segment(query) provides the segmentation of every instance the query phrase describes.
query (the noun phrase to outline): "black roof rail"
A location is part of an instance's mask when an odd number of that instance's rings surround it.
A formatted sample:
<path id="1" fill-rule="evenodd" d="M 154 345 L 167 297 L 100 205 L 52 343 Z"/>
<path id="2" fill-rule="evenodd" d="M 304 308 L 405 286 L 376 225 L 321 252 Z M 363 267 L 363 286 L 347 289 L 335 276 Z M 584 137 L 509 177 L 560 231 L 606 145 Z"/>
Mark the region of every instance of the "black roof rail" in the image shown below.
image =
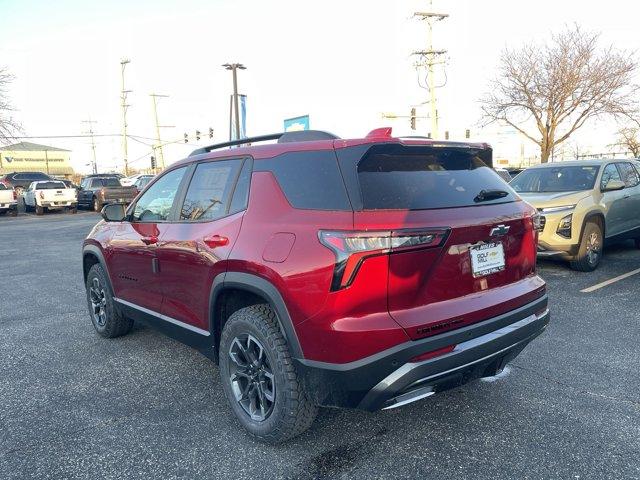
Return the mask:
<path id="1" fill-rule="evenodd" d="M 339 139 L 339 137 L 333 134 L 327 132 L 314 130 L 285 132 L 245 138 L 211 145 L 197 149 L 191 152 L 189 156 L 193 156 L 210 152 L 214 150 L 235 146 L 243 145 L 267 141 L 276 140 L 280 143 L 298 142 L 307 141 L 320 140 Z"/>

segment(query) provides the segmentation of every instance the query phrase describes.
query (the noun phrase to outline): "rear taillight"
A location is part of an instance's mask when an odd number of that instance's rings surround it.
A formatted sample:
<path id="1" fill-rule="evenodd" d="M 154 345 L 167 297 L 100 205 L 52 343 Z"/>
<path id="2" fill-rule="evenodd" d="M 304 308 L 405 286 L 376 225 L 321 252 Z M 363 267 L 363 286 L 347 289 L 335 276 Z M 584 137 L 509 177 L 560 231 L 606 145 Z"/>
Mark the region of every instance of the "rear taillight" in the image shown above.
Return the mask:
<path id="1" fill-rule="evenodd" d="M 15 190 L 16 189 L 12 190 L 13 194 L 13 199 L 16 200 L 17 200 L 17 194 Z"/>
<path id="2" fill-rule="evenodd" d="M 105 194 L 105 188 L 102 188 L 100 191 L 101 196 L 104 198 Z"/>
<path id="3" fill-rule="evenodd" d="M 334 291 L 347 287 L 352 283 L 361 265 L 366 258 L 414 249 L 434 248 L 443 244 L 449 229 L 434 229 L 426 231 L 419 231 L 411 230 L 366 232 L 360 231 L 319 231 L 319 239 L 322 244 L 332 250 L 336 256 L 336 260 L 331 288 Z"/>

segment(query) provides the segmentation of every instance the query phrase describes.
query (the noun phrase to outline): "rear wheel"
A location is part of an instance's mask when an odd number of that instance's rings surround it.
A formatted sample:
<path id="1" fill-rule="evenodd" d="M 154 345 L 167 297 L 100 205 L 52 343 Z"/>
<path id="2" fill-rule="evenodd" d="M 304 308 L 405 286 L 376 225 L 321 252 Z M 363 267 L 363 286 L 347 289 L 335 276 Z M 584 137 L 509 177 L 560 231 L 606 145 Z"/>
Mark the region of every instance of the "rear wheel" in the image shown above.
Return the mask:
<path id="1" fill-rule="evenodd" d="M 86 287 L 87 300 L 92 322 L 97 333 L 106 338 L 113 338 L 127 334 L 131 329 L 133 325 L 133 320 L 125 318 L 121 314 L 116 307 L 108 280 L 104 270 L 100 264 L 92 266 L 87 276 Z"/>
<path id="2" fill-rule="evenodd" d="M 637 238 L 635 239 L 634 240 L 636 248 L 640 249 L 640 238 Z"/>
<path id="3" fill-rule="evenodd" d="M 603 241 L 602 227 L 599 222 L 590 221 L 586 223 L 582 236 L 578 254 L 574 260 L 570 262 L 571 269 L 588 272 L 595 270 L 598 266 L 602 257 Z"/>
<path id="4" fill-rule="evenodd" d="M 223 328 L 220 344 L 219 358 L 220 374 L 225 393 L 235 415 L 244 428 L 257 439 L 269 443 L 280 443 L 298 435 L 310 427 L 317 414 L 317 406 L 313 403 L 304 389 L 297 375 L 286 341 L 279 328 L 275 313 L 268 305 L 262 304 L 243 308 L 233 313 Z"/>
<path id="5" fill-rule="evenodd" d="M 44 207 L 41 206 L 36 204 L 35 209 L 36 215 L 43 215 L 44 211 Z"/>
<path id="6" fill-rule="evenodd" d="M 96 197 L 94 197 L 93 200 L 93 210 L 97 212 L 100 212 L 102 209 L 102 202 Z"/>
<path id="7" fill-rule="evenodd" d="M 77 213 L 77 209 L 78 209 L 77 205 L 75 206 L 69 207 L 68 212 L 72 214 L 76 214 Z"/>

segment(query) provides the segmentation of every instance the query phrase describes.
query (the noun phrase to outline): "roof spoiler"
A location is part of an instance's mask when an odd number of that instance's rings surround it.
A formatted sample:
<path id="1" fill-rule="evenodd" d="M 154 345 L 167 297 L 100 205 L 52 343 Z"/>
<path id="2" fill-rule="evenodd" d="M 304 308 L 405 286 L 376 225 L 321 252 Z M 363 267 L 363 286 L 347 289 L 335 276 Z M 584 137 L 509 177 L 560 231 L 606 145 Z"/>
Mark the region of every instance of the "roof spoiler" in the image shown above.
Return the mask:
<path id="1" fill-rule="evenodd" d="M 300 131 L 285 132 L 245 138 L 211 145 L 197 149 L 191 152 L 189 157 L 206 153 L 216 150 L 235 146 L 239 146 L 268 141 L 277 140 L 277 143 L 283 143 L 339 139 L 340 137 L 328 132 L 316 130 L 306 130 Z"/>

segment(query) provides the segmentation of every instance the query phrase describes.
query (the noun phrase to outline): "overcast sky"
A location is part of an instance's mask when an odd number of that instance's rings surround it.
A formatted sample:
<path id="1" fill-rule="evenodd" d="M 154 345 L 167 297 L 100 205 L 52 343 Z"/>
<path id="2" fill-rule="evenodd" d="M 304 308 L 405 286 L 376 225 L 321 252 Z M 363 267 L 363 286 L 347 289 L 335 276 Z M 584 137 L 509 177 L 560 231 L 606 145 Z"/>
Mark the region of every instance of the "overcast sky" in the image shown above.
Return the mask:
<path id="1" fill-rule="evenodd" d="M 126 71 L 130 107 L 128 116 L 129 134 L 154 137 L 150 92 L 171 95 L 159 103 L 160 122 L 175 127 L 162 130 L 165 140 L 180 139 L 184 132 L 215 130 L 214 142 L 227 139 L 231 75 L 219 65 L 228 62 L 242 62 L 249 68 L 239 74 L 240 91 L 248 96 L 248 134 L 253 135 L 282 131 L 283 118 L 309 113 L 312 128 L 331 131 L 343 137 L 363 136 L 371 129 L 391 124 L 397 134 L 410 134 L 408 119 L 382 120 L 382 111 L 407 115 L 411 107 L 427 100 L 427 92 L 418 86 L 411 51 L 425 47 L 425 24 L 411 18 L 414 11 L 428 9 L 428 1 L 400 0 L 324 0 L 319 2 L 284 0 L 140 0 L 80 1 L 0 0 L 0 64 L 9 68 L 16 78 L 10 93 L 26 135 L 75 135 L 87 128 L 80 121 L 93 118 L 97 134 L 119 133 L 121 126 L 119 103 L 121 57 L 132 59 Z M 509 0 L 434 0 L 434 10 L 450 13 L 449 19 L 436 25 L 434 47 L 448 49 L 445 86 L 438 90 L 441 131 L 450 130 L 453 138 L 463 138 L 465 128 L 473 129 L 474 139 L 500 143 L 503 139 L 490 130 L 478 133 L 478 101 L 493 74 L 501 49 L 526 42 L 546 40 L 551 32 L 576 22 L 587 29 L 601 31 L 603 43 L 630 50 L 638 48 L 637 12 L 630 1 L 541 0 L 524 2 Z M 74 167 L 84 170 L 91 157 L 87 139 L 31 140 L 71 150 Z M 102 170 L 122 165 L 120 138 L 98 138 L 98 160 Z M 609 142 L 613 124 L 591 124 L 576 140 L 587 148 L 597 149 Z M 168 164 L 186 155 L 195 145 L 178 144 L 164 151 Z M 129 140 L 129 160 L 147 155 L 150 147 Z M 429 132 L 428 120 L 418 121 L 418 134 Z M 148 157 L 132 164 L 147 167 Z M 535 146 L 527 144 L 527 152 L 535 152 Z"/>

